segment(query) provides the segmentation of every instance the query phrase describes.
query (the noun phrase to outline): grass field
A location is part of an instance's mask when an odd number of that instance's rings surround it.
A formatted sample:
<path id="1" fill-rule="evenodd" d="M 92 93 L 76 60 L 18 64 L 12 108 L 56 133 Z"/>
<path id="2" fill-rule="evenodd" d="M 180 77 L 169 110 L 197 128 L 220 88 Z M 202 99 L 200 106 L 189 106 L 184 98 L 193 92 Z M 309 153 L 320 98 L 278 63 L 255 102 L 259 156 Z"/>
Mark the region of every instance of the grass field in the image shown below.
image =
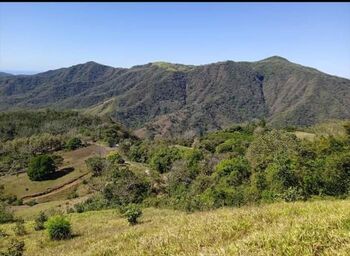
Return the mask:
<path id="1" fill-rule="evenodd" d="M 26 227 L 28 234 L 18 239 L 24 239 L 26 246 L 26 256 L 54 255 L 58 256 L 81 255 L 204 255 L 349 255 L 350 247 L 350 200 L 335 200 L 331 201 L 319 201 L 288 203 L 278 203 L 260 206 L 248 206 L 240 208 L 224 208 L 217 210 L 188 214 L 178 211 L 148 208 L 144 210 L 144 214 L 141 218 L 141 223 L 135 226 L 129 226 L 126 220 L 121 218 L 115 210 L 68 214 L 75 236 L 71 240 L 63 241 L 50 241 L 45 231 L 33 231 L 33 221 L 26 222 Z M 4 224 L 0 228 L 11 236 L 0 241 L 0 247 L 5 247 L 10 238 L 14 236 L 12 229 L 13 224 Z"/>
<path id="2" fill-rule="evenodd" d="M 37 193 L 51 190 L 58 187 L 70 182 L 83 175 L 89 172 L 86 168 L 85 160 L 90 157 L 94 155 L 104 155 L 110 150 L 98 145 L 90 145 L 90 146 L 67 152 L 62 151 L 58 153 L 64 158 L 64 162 L 60 168 L 70 167 L 74 167 L 74 170 L 56 179 L 43 181 L 30 181 L 26 173 L 22 173 L 17 175 L 12 175 L 1 177 L 0 184 L 4 184 L 4 192 L 7 194 L 13 194 L 20 198 Z M 57 198 L 53 198 L 51 196 L 50 200 L 58 199 L 62 199 L 61 195 L 63 191 L 62 190 L 56 195 L 60 196 Z"/>

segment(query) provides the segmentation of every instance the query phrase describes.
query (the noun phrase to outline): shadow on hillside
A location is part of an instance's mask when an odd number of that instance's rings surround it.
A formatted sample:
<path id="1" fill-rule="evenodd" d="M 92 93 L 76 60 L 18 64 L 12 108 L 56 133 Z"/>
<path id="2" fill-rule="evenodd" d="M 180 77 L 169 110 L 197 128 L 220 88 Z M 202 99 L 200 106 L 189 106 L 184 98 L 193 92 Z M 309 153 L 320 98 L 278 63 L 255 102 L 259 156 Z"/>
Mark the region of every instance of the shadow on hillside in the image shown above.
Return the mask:
<path id="1" fill-rule="evenodd" d="M 54 180 L 64 176 L 65 175 L 69 174 L 70 172 L 74 171 L 74 167 L 66 167 L 68 168 L 63 168 L 51 174 L 47 177 L 47 180 Z"/>

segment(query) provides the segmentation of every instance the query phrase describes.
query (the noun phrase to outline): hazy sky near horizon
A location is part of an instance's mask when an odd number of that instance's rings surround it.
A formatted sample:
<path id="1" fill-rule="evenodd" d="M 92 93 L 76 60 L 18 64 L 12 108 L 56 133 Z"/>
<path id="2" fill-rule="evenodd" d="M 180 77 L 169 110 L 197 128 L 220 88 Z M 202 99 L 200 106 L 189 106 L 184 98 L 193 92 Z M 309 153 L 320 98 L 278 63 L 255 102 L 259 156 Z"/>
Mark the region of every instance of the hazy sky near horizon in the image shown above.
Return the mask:
<path id="1" fill-rule="evenodd" d="M 91 61 L 116 67 L 129 67 L 156 61 L 164 61 L 187 64 L 203 64 L 226 60 L 241 61 L 256 61 L 274 55 L 278 55 L 300 64 L 313 67 L 330 74 L 350 78 L 350 3 L 122 3 L 0 3 L 0 71 L 19 73 L 39 72 Z"/>

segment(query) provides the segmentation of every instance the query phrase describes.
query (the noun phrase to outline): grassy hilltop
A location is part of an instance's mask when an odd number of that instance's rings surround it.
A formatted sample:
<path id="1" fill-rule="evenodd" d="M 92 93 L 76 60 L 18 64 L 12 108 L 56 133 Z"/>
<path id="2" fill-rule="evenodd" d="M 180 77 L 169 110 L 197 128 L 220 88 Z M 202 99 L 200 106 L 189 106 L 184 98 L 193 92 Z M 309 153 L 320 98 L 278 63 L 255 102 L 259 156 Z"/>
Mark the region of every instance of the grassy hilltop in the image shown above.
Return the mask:
<path id="1" fill-rule="evenodd" d="M 28 233 L 24 238 L 26 246 L 26 255 L 31 256 L 49 255 L 66 256 L 84 255 L 89 256 L 98 255 L 223 255 L 348 255 L 350 248 L 350 200 L 336 200 L 332 201 L 298 202 L 294 203 L 277 203 L 260 206 L 248 206 L 237 209 L 227 208 L 211 211 L 188 214 L 179 211 L 149 208 L 145 210 L 140 224 L 133 226 L 129 226 L 126 220 L 120 217 L 116 210 L 108 210 L 67 215 L 72 224 L 74 235 L 73 239 L 66 241 L 49 241 L 45 231 L 34 231 L 32 221 L 25 223 Z M 8 224 L 0 227 L 6 232 L 13 236 L 10 228 L 15 224 Z M 8 242 L 8 238 L 0 240 L 0 247 Z"/>

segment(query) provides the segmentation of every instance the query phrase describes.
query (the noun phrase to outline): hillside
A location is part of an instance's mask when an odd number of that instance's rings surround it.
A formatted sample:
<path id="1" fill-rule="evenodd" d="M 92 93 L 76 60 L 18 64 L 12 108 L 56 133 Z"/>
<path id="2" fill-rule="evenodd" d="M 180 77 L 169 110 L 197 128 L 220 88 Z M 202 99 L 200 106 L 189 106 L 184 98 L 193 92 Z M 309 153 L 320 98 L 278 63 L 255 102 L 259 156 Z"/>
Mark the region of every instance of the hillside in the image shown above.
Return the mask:
<path id="1" fill-rule="evenodd" d="M 293 125 L 308 125 L 331 119 L 350 119 L 350 80 L 326 74 L 314 69 L 296 64 L 278 56 L 274 56 L 257 62 L 240 62 L 228 61 L 198 66 L 194 66 L 157 62 L 128 68 L 115 68 L 91 62 L 29 76 L 0 77 L 0 110 L 31 108 L 80 109 L 92 114 L 107 114 L 130 128 L 136 129 L 140 136 L 151 136 L 159 134 L 165 136 L 198 134 L 204 131 L 226 127 L 234 123 L 240 123 L 254 119 L 265 119 L 272 125 L 277 127 Z"/>
<path id="2" fill-rule="evenodd" d="M 11 76 L 12 76 L 12 74 L 4 72 L 1 72 L 0 70 L 0 77 Z"/>
<path id="3" fill-rule="evenodd" d="M 66 256 L 71 255 L 134 255 L 335 255 L 348 255 L 350 248 L 350 216 L 348 210 L 350 206 L 350 200 L 303 202 L 289 203 L 277 203 L 258 207 L 226 208 L 205 212 L 198 212 L 190 214 L 177 211 L 151 208 L 145 209 L 139 225 L 129 226 L 126 220 L 120 217 L 116 210 L 108 210 L 96 212 L 76 213 L 67 215 L 72 224 L 74 236 L 71 240 L 63 241 L 50 241 L 47 236 L 46 231 L 33 231 L 33 221 L 27 221 L 25 226 L 28 233 L 23 237 L 25 244 L 25 255 L 31 256 L 48 255 Z M 11 229 L 15 224 L 6 224 L 0 226 L 9 236 L 0 240 L 0 248 L 5 248 L 14 235 Z"/>

